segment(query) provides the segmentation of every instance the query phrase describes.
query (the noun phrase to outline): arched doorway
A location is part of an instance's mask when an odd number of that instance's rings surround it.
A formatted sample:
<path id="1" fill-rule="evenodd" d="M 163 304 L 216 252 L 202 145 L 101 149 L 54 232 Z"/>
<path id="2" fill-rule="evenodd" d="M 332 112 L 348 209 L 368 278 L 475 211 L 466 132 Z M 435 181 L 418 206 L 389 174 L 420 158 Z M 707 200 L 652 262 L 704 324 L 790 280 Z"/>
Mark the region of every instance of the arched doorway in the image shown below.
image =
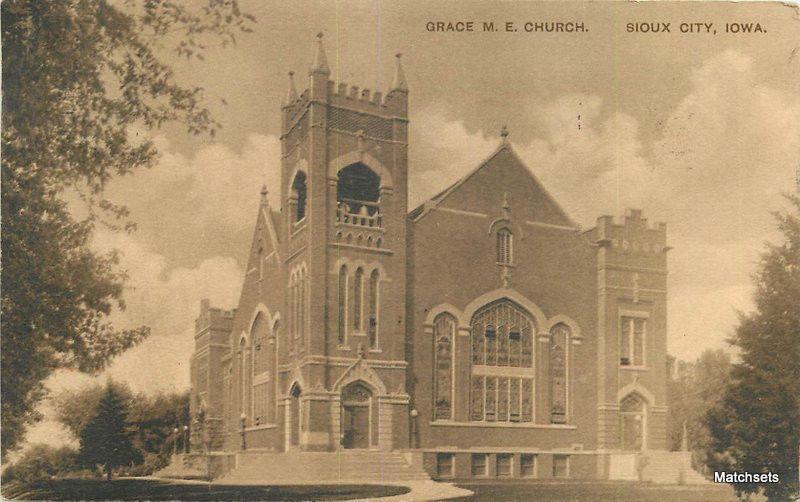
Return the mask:
<path id="1" fill-rule="evenodd" d="M 300 398 L 302 391 L 299 385 L 295 383 L 290 391 L 290 414 L 289 426 L 290 430 L 289 437 L 289 444 L 291 448 L 295 448 L 299 446 L 300 440 Z"/>
<path id="2" fill-rule="evenodd" d="M 620 433 L 622 449 L 628 451 L 639 451 L 643 450 L 645 446 L 646 417 L 644 400 L 638 393 L 632 393 L 625 397 L 620 404 Z"/>
<path id="3" fill-rule="evenodd" d="M 342 447 L 346 449 L 366 449 L 370 447 L 371 439 L 372 392 L 363 382 L 353 382 L 343 389 L 341 395 L 341 421 Z"/>

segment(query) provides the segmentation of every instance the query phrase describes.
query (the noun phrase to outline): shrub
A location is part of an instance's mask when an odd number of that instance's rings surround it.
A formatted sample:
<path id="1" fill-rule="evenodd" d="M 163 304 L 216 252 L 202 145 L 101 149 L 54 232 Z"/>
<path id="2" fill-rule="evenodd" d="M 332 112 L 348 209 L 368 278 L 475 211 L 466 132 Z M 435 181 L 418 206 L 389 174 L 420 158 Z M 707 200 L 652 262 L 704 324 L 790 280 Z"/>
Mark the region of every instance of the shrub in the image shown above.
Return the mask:
<path id="1" fill-rule="evenodd" d="M 26 484 L 46 480 L 63 475 L 77 468 L 77 451 L 70 447 L 61 447 L 57 448 L 44 444 L 36 444 L 30 448 L 13 464 L 7 467 L 3 473 L 3 483 L 15 481 Z"/>

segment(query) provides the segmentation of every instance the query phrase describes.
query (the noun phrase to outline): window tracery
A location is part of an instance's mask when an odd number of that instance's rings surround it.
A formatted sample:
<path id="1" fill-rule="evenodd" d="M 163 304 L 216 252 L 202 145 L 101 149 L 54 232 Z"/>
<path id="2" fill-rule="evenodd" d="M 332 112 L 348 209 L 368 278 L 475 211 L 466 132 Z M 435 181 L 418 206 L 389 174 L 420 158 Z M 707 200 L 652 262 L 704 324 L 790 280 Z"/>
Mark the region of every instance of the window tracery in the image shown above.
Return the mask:
<path id="1" fill-rule="evenodd" d="M 452 410 L 453 406 L 453 353 L 456 325 L 455 318 L 448 313 L 438 315 L 434 322 L 434 420 L 449 420 L 453 418 Z"/>

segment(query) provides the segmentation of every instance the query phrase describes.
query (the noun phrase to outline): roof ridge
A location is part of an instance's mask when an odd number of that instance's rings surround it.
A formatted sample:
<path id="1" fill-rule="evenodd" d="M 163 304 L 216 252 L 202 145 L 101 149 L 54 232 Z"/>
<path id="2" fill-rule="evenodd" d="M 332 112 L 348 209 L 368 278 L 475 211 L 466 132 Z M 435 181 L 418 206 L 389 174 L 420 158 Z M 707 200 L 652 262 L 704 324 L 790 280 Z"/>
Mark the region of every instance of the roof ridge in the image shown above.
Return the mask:
<path id="1" fill-rule="evenodd" d="M 470 178 L 479 171 L 504 149 L 508 148 L 513 154 L 513 150 L 508 142 L 501 142 L 501 144 L 489 155 L 485 158 L 474 168 L 446 188 L 439 192 L 435 195 L 425 200 L 413 210 L 408 213 L 411 214 L 431 202 L 435 202 L 437 206 L 440 203 L 456 189 L 463 184 Z M 422 217 L 427 212 L 423 210 L 416 218 Z"/>

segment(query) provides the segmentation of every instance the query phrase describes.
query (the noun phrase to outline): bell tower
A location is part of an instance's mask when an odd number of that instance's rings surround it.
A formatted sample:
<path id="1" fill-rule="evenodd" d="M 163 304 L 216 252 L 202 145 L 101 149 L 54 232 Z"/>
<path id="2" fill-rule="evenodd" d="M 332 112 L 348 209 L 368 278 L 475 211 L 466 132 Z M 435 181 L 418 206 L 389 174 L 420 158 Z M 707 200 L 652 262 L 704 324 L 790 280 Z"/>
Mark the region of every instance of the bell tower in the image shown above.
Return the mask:
<path id="1" fill-rule="evenodd" d="M 407 447 L 408 398 L 405 387 L 406 216 L 407 210 L 408 88 L 398 53 L 394 82 L 387 94 L 331 81 L 322 34 L 317 35 L 314 60 L 308 75 L 308 88 L 297 94 L 293 73 L 289 73 L 289 87 L 282 108 L 281 252 L 285 274 L 284 339 L 280 342 L 281 364 L 292 369 L 282 372 L 278 387 L 287 401 L 286 412 L 286 447 L 313 450 Z M 363 413 L 354 397 L 370 403 Z"/>

